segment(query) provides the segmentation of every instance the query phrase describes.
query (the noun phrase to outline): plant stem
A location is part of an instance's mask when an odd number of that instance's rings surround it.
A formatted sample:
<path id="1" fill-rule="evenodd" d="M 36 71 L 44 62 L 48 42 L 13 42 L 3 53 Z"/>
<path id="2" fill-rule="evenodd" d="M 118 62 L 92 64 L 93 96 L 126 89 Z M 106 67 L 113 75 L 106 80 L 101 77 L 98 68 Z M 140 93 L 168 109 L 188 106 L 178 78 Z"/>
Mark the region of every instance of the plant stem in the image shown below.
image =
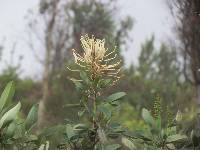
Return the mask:
<path id="1" fill-rule="evenodd" d="M 96 104 L 97 96 L 97 88 L 95 84 L 93 84 L 92 88 L 93 97 L 92 98 L 93 112 L 93 123 L 92 121 L 94 132 L 92 136 L 92 144 L 93 142 L 92 146 L 93 150 L 97 149 L 94 147 L 96 147 L 97 139 L 97 128 L 98 130 L 97 121 L 97 117 L 96 119 L 97 115 L 96 117 L 97 109 L 97 102 Z M 94 74 L 92 74 L 92 77 L 93 83 L 95 82 L 96 75 Z"/>
<path id="2" fill-rule="evenodd" d="M 96 102 L 96 97 L 97 93 L 96 95 L 96 90 L 94 90 L 94 94 L 93 103 L 93 110 L 94 114 L 93 119 L 93 125 L 94 129 L 96 125 L 96 113 L 97 109 Z"/>
<path id="3" fill-rule="evenodd" d="M 97 143 L 97 130 L 98 128 L 96 120 L 97 104 L 96 102 L 97 98 L 97 85 L 94 84 L 96 79 L 96 75 L 95 62 L 95 57 L 96 59 L 95 54 L 95 50 L 94 53 L 92 55 L 93 59 L 92 64 L 91 68 L 92 66 L 91 73 L 92 75 L 91 76 L 93 83 L 92 89 L 93 95 L 93 102 L 92 100 L 93 106 L 93 116 L 94 114 L 93 119 L 93 123 L 94 133 L 92 139 L 93 147 L 92 145 L 93 149 L 93 150 L 97 149 L 95 148 Z"/>
<path id="4" fill-rule="evenodd" d="M 93 110 L 94 114 L 93 119 L 93 126 L 94 130 L 93 141 L 92 140 L 93 144 L 93 149 L 95 149 L 96 144 L 97 130 L 96 116 L 97 106 L 96 101 L 97 95 L 96 88 L 94 88 L 93 104 Z"/>

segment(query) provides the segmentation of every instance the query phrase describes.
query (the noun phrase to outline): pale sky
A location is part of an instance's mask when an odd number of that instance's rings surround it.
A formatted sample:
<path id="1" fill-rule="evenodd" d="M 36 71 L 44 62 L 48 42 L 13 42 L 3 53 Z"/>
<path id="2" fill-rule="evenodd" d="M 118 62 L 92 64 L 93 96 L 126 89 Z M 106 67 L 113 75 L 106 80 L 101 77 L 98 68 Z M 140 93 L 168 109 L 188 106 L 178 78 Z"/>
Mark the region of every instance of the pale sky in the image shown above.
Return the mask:
<path id="1" fill-rule="evenodd" d="M 125 56 L 126 64 L 130 64 L 132 62 L 136 63 L 138 55 L 140 51 L 140 46 L 143 41 L 147 38 L 154 34 L 156 39 L 156 45 L 159 46 L 159 43 L 166 40 L 170 38 L 174 38 L 172 31 L 173 21 L 171 17 L 170 13 L 164 0 L 118 0 L 120 9 L 119 16 L 115 17 L 122 17 L 126 15 L 129 15 L 133 17 L 135 21 L 134 27 L 130 34 L 133 41 L 128 43 L 128 51 L 124 51 L 123 54 Z M 25 31 L 28 22 L 25 18 L 29 9 L 36 9 L 38 4 L 39 0 L 16 0 L 18 1 L 10 0 L 0 0 L 0 21 L 1 19 L 0 28 L 0 40 L 5 46 L 3 61 L 0 65 L 1 70 L 5 65 L 4 61 L 7 60 L 9 61 L 10 55 L 10 51 L 14 42 L 17 42 L 16 50 L 17 55 L 24 54 L 24 59 L 22 65 L 23 72 L 22 73 L 23 76 L 31 75 L 33 77 L 37 77 L 41 74 L 42 70 L 41 66 L 35 60 L 32 54 L 25 41 L 27 36 Z M 17 62 L 17 56 L 14 61 Z"/>

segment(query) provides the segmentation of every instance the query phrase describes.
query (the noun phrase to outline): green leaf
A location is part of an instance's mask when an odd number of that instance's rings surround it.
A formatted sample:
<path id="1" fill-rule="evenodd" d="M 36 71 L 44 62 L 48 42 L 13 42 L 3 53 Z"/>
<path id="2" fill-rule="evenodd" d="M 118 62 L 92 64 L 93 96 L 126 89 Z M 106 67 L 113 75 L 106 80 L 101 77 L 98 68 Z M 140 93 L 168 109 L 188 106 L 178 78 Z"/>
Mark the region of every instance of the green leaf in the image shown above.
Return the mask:
<path id="1" fill-rule="evenodd" d="M 37 122 L 38 116 L 38 105 L 34 105 L 29 112 L 27 117 L 25 121 L 25 129 L 28 130 L 32 128 L 35 124 Z"/>
<path id="2" fill-rule="evenodd" d="M 89 84 L 90 82 L 90 81 L 87 74 L 85 73 L 87 72 L 81 71 L 80 74 L 81 79 L 86 83 Z"/>
<path id="3" fill-rule="evenodd" d="M 28 141 L 37 141 L 38 139 L 39 138 L 35 135 L 30 135 L 26 138 L 28 138 Z"/>
<path id="4" fill-rule="evenodd" d="M 73 130 L 73 129 L 72 125 L 68 124 L 66 126 L 66 133 L 69 140 L 74 136 L 76 135 Z"/>
<path id="5" fill-rule="evenodd" d="M 109 131 L 107 131 L 108 133 L 107 134 L 109 138 L 115 139 L 122 135 L 125 131 L 124 128 L 123 129 L 121 125 L 116 123 L 113 123 L 109 125 Z"/>
<path id="6" fill-rule="evenodd" d="M 156 119 L 156 125 L 158 130 L 161 130 L 161 126 L 162 124 L 161 120 L 161 116 L 157 116 L 159 117 Z"/>
<path id="7" fill-rule="evenodd" d="M 17 124 L 14 122 L 12 122 L 8 127 L 6 131 L 6 137 L 8 138 L 12 138 L 14 134 L 17 127 Z"/>
<path id="8" fill-rule="evenodd" d="M 8 104 L 8 101 L 12 99 L 14 95 L 15 91 L 15 89 L 14 82 L 12 81 L 8 83 L 5 88 L 0 98 L 0 113 L 4 107 L 7 102 Z"/>
<path id="9" fill-rule="evenodd" d="M 168 149 L 172 150 L 176 150 L 176 148 L 174 144 L 171 143 L 166 145 Z"/>
<path id="10" fill-rule="evenodd" d="M 100 88 L 104 88 L 108 86 L 108 85 L 112 83 L 112 80 L 110 79 L 103 79 L 105 80 L 100 80 L 98 84 L 99 89 Z"/>
<path id="11" fill-rule="evenodd" d="M 167 143 L 171 143 L 176 142 L 180 140 L 183 140 L 187 138 L 187 136 L 178 134 L 176 134 L 174 135 L 168 136 L 166 140 Z"/>
<path id="12" fill-rule="evenodd" d="M 73 129 L 75 131 L 81 131 L 88 130 L 88 126 L 87 126 L 84 124 L 78 124 L 74 126 Z"/>
<path id="13" fill-rule="evenodd" d="M 109 102 L 110 105 L 114 107 L 118 107 L 119 106 L 119 102 L 117 101 L 116 101 Z"/>
<path id="14" fill-rule="evenodd" d="M 112 102 L 117 100 L 121 98 L 127 94 L 124 92 L 119 92 L 114 94 L 113 94 L 106 98 L 106 101 Z"/>
<path id="15" fill-rule="evenodd" d="M 143 108 L 142 111 L 142 116 L 145 122 L 151 126 L 154 126 L 155 125 L 155 121 L 151 114 L 147 109 Z"/>
<path id="16" fill-rule="evenodd" d="M 62 107 L 82 107 L 80 104 L 80 103 L 76 104 L 66 104 Z"/>
<path id="17" fill-rule="evenodd" d="M 83 109 L 85 110 L 78 111 L 78 116 L 81 117 L 83 116 L 86 111 L 86 109 Z"/>
<path id="18" fill-rule="evenodd" d="M 136 147 L 132 141 L 125 137 L 122 137 L 122 143 L 131 150 L 135 150 L 136 148 Z"/>
<path id="19" fill-rule="evenodd" d="M 120 124 L 116 123 L 112 123 L 111 125 L 110 123 L 110 129 L 111 129 L 113 133 L 117 133 L 120 134 L 126 131 L 124 129 Z"/>
<path id="20" fill-rule="evenodd" d="M 83 84 L 81 83 L 82 82 L 76 79 L 72 78 L 70 80 L 74 83 L 77 90 L 79 91 L 83 89 L 84 89 Z"/>
<path id="21" fill-rule="evenodd" d="M 118 144 L 113 144 L 111 145 L 107 145 L 105 148 L 105 150 L 118 150 L 121 146 Z"/>
<path id="22" fill-rule="evenodd" d="M 98 111 L 102 113 L 103 113 L 104 117 L 109 120 L 111 118 L 112 114 L 111 110 L 107 107 L 105 105 L 101 105 L 98 107 Z"/>
<path id="23" fill-rule="evenodd" d="M 16 121 L 14 120 L 11 124 L 14 122 L 14 124 L 15 122 L 17 126 L 16 127 L 18 128 L 15 129 L 15 133 L 13 138 L 15 139 L 19 139 L 24 137 L 25 136 L 25 132 L 24 128 L 25 130 L 24 125 L 21 121 L 19 123 L 17 119 Z"/>
<path id="24" fill-rule="evenodd" d="M 133 132 L 128 132 L 124 133 L 125 136 L 130 137 L 134 139 L 141 139 L 145 141 L 152 141 L 151 138 L 152 137 L 147 137 L 147 134 L 146 136 L 144 131 L 135 131 Z"/>
<path id="25" fill-rule="evenodd" d="M 4 114 L 0 121 L 0 128 L 5 124 L 14 120 L 16 117 L 21 107 L 21 103 L 19 101 L 18 104 L 14 107 Z"/>

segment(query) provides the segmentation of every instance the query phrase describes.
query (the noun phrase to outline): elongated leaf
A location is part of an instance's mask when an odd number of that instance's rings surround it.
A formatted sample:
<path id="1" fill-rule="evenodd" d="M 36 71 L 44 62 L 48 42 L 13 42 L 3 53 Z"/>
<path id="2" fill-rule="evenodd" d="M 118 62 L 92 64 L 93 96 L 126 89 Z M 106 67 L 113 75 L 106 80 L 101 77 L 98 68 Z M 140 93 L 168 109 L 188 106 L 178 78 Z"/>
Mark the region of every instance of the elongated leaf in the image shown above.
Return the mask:
<path id="1" fill-rule="evenodd" d="M 108 97 L 107 98 L 106 100 L 110 102 L 116 101 L 117 100 L 121 98 L 127 94 L 124 92 L 119 92 L 114 94 L 113 94 Z"/>
<path id="2" fill-rule="evenodd" d="M 106 135 L 108 136 L 108 137 L 112 139 L 116 139 L 120 137 L 118 136 L 122 135 L 118 133 L 110 133 Z"/>
<path id="3" fill-rule="evenodd" d="M 77 90 L 79 91 L 83 89 L 84 88 L 83 85 L 80 80 L 78 80 L 73 78 L 69 79 L 74 83 Z"/>
<path id="4" fill-rule="evenodd" d="M 37 121 L 38 117 L 38 105 L 34 105 L 29 112 L 27 117 L 25 121 L 25 129 L 28 130 L 34 126 Z"/>
<path id="5" fill-rule="evenodd" d="M 105 148 L 105 150 L 118 150 L 121 146 L 118 144 L 113 144 L 111 145 L 107 145 Z"/>
<path id="6" fill-rule="evenodd" d="M 74 126 L 73 129 L 75 131 L 80 131 L 87 130 L 89 128 L 84 124 L 78 124 Z"/>
<path id="7" fill-rule="evenodd" d="M 172 143 L 177 141 L 186 139 L 187 137 L 188 136 L 178 134 L 172 135 L 166 138 L 168 139 L 167 140 L 166 139 L 167 143 Z"/>
<path id="8" fill-rule="evenodd" d="M 9 100 L 11 100 L 14 95 L 15 91 L 15 89 L 14 82 L 12 81 L 10 82 L 6 85 L 6 87 L 3 92 L 0 98 L 0 112 L 1 112 L 5 105 L 8 101 Z"/>
<path id="9" fill-rule="evenodd" d="M 104 105 L 100 105 L 98 108 L 98 109 L 102 114 L 103 112 L 104 117 L 109 120 L 111 118 L 112 114 L 111 110 L 106 106 Z"/>
<path id="10" fill-rule="evenodd" d="M 125 132 L 125 130 L 120 124 L 116 123 L 112 123 L 111 125 L 110 123 L 110 128 L 112 131 L 112 132 L 121 134 L 121 133 Z"/>
<path id="11" fill-rule="evenodd" d="M 144 131 L 141 131 L 137 130 L 139 131 L 129 132 L 124 133 L 125 136 L 130 137 L 134 139 L 141 139 L 145 141 L 152 141 L 150 136 L 149 138 L 147 135 L 146 136 Z"/>
<path id="12" fill-rule="evenodd" d="M 147 109 L 143 108 L 142 111 L 142 116 L 145 122 L 151 126 L 154 126 L 155 125 L 155 121 L 151 114 L 150 113 Z"/>
<path id="13" fill-rule="evenodd" d="M 85 132 L 88 131 L 88 126 L 84 124 L 78 124 L 74 126 L 73 129 L 74 133 L 76 134 L 80 134 Z"/>
<path id="14" fill-rule="evenodd" d="M 62 107 L 82 107 L 79 103 L 77 104 L 66 104 Z"/>
<path id="15" fill-rule="evenodd" d="M 87 84 L 91 83 L 90 82 L 90 81 L 86 73 L 87 72 L 81 71 L 80 74 L 81 79 Z"/>
<path id="16" fill-rule="evenodd" d="M 5 124 L 8 122 L 13 121 L 16 117 L 21 107 L 21 103 L 19 101 L 18 104 L 14 107 L 4 114 L 0 121 L 0 128 Z"/>
<path id="17" fill-rule="evenodd" d="M 136 150 L 136 147 L 132 141 L 125 137 L 122 138 L 122 143 L 131 150 Z"/>

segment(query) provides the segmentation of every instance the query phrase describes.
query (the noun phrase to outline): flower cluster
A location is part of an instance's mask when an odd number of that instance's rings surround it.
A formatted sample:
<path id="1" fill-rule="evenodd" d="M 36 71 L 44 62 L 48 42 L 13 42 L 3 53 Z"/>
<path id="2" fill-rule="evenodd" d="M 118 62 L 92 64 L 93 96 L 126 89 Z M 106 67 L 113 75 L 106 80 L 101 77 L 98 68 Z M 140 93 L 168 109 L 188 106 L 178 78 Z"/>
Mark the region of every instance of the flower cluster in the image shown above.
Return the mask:
<path id="1" fill-rule="evenodd" d="M 75 63 L 86 71 L 91 73 L 92 78 L 95 78 L 96 76 L 107 77 L 113 78 L 115 81 L 119 80 L 120 76 L 119 74 L 120 72 L 120 66 L 121 60 L 116 60 L 117 54 L 115 54 L 115 48 L 113 51 L 109 52 L 108 53 L 109 50 L 105 48 L 105 40 L 103 39 L 104 40 L 96 39 L 93 35 L 90 39 L 88 35 L 84 35 L 86 36 L 81 36 L 81 40 L 80 38 L 82 48 L 84 49 L 83 54 L 79 54 L 76 50 L 73 49 L 73 55 L 75 59 Z M 80 70 L 75 70 L 78 71 Z"/>

